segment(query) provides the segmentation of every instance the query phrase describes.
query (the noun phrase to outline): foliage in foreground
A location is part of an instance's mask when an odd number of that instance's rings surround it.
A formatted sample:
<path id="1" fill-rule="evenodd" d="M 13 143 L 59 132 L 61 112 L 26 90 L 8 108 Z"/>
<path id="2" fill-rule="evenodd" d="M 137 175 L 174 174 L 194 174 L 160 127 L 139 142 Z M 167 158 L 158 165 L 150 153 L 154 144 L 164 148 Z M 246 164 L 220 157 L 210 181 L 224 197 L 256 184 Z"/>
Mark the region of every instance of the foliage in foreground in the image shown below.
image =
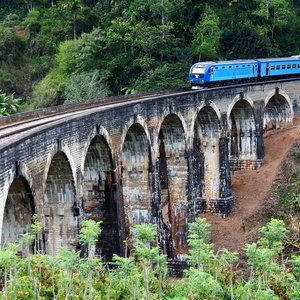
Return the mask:
<path id="1" fill-rule="evenodd" d="M 24 234 L 20 244 L 9 244 L 0 250 L 0 269 L 3 285 L 0 295 L 3 299 L 176 299 L 287 299 L 300 299 L 300 256 L 293 255 L 290 260 L 284 260 L 282 254 L 283 242 L 287 232 L 283 221 L 274 219 L 260 229 L 260 239 L 255 243 L 246 245 L 245 249 L 250 275 L 238 277 L 233 268 L 238 261 L 237 254 L 224 249 L 214 253 L 213 246 L 209 241 L 210 236 L 209 225 L 205 219 L 198 219 L 189 225 L 188 240 L 190 248 L 187 258 L 190 268 L 185 271 L 183 278 L 175 281 L 167 278 L 167 265 L 166 256 L 162 255 L 156 239 L 156 225 L 136 225 L 133 230 L 134 240 L 134 246 L 131 257 L 122 257 L 114 255 L 110 268 L 102 263 L 101 258 L 95 257 L 94 252 L 94 247 L 100 232 L 100 224 L 90 220 L 83 221 L 79 240 L 87 249 L 88 253 L 87 257 L 81 257 L 80 252 L 62 248 L 56 257 L 41 254 L 36 242 L 42 229 L 40 222 L 35 218 L 31 233 Z M 29 249 L 34 241 L 35 254 L 29 254 Z M 17 253 L 22 250 L 23 258 Z"/>
<path id="2" fill-rule="evenodd" d="M 5 93 L 0 90 L 0 116 L 5 116 L 18 112 L 19 109 L 21 104 L 22 99 L 16 98 L 14 96 L 14 94 L 10 95 L 6 95 Z"/>

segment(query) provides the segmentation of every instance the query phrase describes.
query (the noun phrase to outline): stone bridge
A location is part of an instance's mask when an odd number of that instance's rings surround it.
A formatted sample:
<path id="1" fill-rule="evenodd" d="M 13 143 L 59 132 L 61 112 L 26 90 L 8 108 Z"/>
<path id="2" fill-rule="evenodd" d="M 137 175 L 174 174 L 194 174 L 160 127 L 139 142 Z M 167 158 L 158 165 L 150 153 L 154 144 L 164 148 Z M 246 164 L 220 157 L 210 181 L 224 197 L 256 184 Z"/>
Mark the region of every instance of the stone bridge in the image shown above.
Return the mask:
<path id="1" fill-rule="evenodd" d="M 97 247 L 97 252 L 109 260 L 113 253 L 124 253 L 123 241 L 127 240 L 130 246 L 133 225 L 148 222 L 158 224 L 158 236 L 164 251 L 171 259 L 179 260 L 186 253 L 187 224 L 202 212 L 211 212 L 223 216 L 228 214 L 234 205 L 231 184 L 231 169 L 258 169 L 263 162 L 264 153 L 263 134 L 265 130 L 282 128 L 291 125 L 300 101 L 300 80 L 287 80 L 278 82 L 255 84 L 187 92 L 145 99 L 108 107 L 103 110 L 91 109 L 88 113 L 74 115 L 5 140 L 0 144 L 0 217 L 1 245 L 18 240 L 21 234 L 29 230 L 33 213 L 39 215 L 44 227 L 40 242 L 43 251 L 50 254 L 56 254 L 61 246 L 78 247 L 77 237 L 81 220 L 89 218 L 102 222 L 102 231 Z"/>

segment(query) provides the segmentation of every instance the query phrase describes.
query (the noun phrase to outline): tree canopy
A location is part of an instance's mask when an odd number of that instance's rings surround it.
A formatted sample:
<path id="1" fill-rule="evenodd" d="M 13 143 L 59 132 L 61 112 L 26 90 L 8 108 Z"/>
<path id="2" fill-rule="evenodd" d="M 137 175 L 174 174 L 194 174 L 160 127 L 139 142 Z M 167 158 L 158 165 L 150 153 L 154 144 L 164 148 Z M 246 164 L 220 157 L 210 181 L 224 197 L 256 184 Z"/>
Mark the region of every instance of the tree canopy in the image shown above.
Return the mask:
<path id="1" fill-rule="evenodd" d="M 190 65 L 198 61 L 264 57 L 288 56 L 300 53 L 300 34 L 298 29 L 300 24 L 300 1 L 282 0 L 223 0 L 203 1 L 181 0 L 17 0 L 0 0 L 0 90 L 7 95 L 14 93 L 18 97 L 22 97 L 30 108 L 39 107 L 67 102 L 88 101 L 110 95 L 116 95 L 187 86 L 186 78 Z"/>

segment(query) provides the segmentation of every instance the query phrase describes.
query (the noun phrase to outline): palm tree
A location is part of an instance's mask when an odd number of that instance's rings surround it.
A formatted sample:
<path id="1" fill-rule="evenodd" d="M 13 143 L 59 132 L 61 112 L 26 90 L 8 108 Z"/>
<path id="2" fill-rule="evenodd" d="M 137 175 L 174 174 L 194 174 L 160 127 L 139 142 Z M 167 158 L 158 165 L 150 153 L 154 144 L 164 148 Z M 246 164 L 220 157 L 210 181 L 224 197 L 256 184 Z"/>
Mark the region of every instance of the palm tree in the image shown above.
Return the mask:
<path id="1" fill-rule="evenodd" d="M 76 40 L 76 25 L 77 15 L 79 11 L 83 8 L 83 5 L 81 0 L 65 0 L 63 4 L 63 8 L 68 9 L 71 13 L 73 21 L 73 32 L 74 40 Z"/>

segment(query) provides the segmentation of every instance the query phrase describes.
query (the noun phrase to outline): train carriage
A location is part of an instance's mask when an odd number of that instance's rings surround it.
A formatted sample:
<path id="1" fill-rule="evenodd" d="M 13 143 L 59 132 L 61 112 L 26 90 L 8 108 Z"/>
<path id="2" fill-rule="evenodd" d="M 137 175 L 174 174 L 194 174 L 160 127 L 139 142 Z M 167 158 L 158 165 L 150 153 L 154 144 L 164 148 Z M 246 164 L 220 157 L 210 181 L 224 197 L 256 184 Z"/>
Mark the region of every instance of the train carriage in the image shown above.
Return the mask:
<path id="1" fill-rule="evenodd" d="M 239 81 L 250 80 L 258 77 L 258 62 L 254 60 L 233 60 L 231 61 L 225 61 L 196 63 L 191 67 L 189 75 L 189 80 L 192 84 L 192 88 L 195 88 L 203 86 L 213 86 L 218 85 L 225 84 L 231 81 Z"/>
<path id="2" fill-rule="evenodd" d="M 257 59 L 259 68 L 259 76 L 262 78 L 272 77 L 291 76 L 296 74 L 300 74 L 300 61 L 299 56 L 295 56 L 293 57 L 279 58 L 261 59 Z"/>
<path id="3" fill-rule="evenodd" d="M 200 62 L 195 64 L 190 68 L 189 77 L 189 81 L 191 84 L 193 89 L 197 88 L 233 84 L 237 84 L 242 82 L 271 79 L 285 78 L 299 76 L 300 74 L 300 55 L 294 55 L 294 56 L 282 58 L 268 58 L 248 60 L 216 61 Z"/>

